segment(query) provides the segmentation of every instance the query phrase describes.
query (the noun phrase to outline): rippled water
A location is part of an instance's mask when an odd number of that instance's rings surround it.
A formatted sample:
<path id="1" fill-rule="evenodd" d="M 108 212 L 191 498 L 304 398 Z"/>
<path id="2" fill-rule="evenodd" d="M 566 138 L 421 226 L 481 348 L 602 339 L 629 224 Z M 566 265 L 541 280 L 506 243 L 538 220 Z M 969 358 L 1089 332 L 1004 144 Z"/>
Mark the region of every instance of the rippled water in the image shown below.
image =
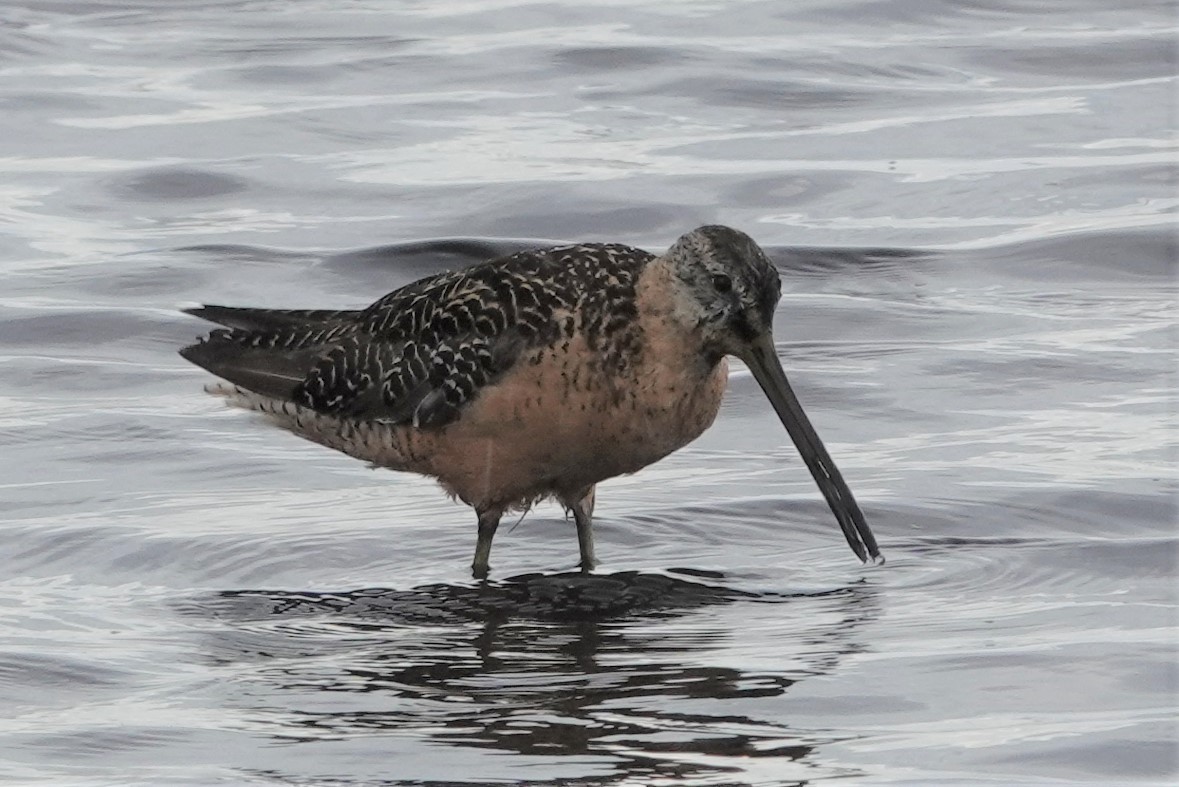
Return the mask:
<path id="1" fill-rule="evenodd" d="M 0 714 L 0 782 L 63 785 L 295 784 L 300 785 L 966 783 L 1167 783 L 1179 774 L 1176 645 L 1176 20 L 1170 3 L 731 2 L 172 3 L 20 1 L 0 16 Z M 871 520 L 889 563 L 859 568 L 752 378 L 735 371 L 718 424 L 689 449 L 598 490 L 598 574 L 578 577 L 573 526 L 549 505 L 500 530 L 490 585 L 469 580 L 474 519 L 425 480 L 379 471 L 279 432 L 200 393 L 207 376 L 174 354 L 203 327 L 176 308 L 197 301 L 276 306 L 358 306 L 411 279 L 548 239 L 619 240 L 659 250 L 688 228 L 715 220 L 746 229 L 770 250 L 785 279 L 775 335 L 797 390 Z"/>

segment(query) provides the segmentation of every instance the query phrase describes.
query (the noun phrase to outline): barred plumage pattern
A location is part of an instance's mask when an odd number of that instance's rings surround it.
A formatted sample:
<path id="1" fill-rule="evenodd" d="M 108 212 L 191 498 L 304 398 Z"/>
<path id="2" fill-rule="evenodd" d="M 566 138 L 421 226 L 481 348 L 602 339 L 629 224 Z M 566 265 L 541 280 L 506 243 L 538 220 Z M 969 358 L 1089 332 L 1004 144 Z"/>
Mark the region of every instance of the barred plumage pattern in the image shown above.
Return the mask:
<path id="1" fill-rule="evenodd" d="M 515 364 L 526 351 L 568 340 L 581 333 L 592 350 L 601 353 L 601 364 L 624 367 L 636 343 L 635 281 L 653 254 L 621 244 L 579 244 L 523 252 L 458 271 L 436 275 L 395 290 L 361 311 L 235 309 L 217 306 L 194 309 L 190 313 L 227 325 L 184 351 L 185 356 L 233 383 L 320 412 L 351 418 L 425 427 L 443 426 L 459 418 L 464 406 Z"/>

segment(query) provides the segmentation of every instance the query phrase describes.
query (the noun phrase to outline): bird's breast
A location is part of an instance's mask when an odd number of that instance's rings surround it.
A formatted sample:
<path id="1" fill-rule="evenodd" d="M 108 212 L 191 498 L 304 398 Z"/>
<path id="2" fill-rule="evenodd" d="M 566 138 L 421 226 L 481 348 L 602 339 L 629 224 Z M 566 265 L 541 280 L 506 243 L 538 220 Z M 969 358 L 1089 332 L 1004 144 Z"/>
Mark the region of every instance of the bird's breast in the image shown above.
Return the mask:
<path id="1" fill-rule="evenodd" d="M 681 356 L 661 355 L 650 345 L 637 357 L 612 360 L 608 352 L 592 351 L 577 339 L 565 346 L 536 351 L 495 384 L 483 390 L 458 421 L 444 428 L 432 441 L 430 472 L 467 502 L 528 498 L 551 493 L 571 493 L 610 477 L 636 471 L 694 440 L 714 421 L 727 380 L 727 364 L 723 361 L 706 368 L 696 359 L 686 363 Z"/>

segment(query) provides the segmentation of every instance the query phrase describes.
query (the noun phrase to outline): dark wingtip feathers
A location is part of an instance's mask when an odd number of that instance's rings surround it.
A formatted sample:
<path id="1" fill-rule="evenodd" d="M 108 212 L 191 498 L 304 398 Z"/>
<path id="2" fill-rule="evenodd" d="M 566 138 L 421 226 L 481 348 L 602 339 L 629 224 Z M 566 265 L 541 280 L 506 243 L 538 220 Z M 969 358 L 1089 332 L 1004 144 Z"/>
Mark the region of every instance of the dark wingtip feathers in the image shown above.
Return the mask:
<path id="1" fill-rule="evenodd" d="M 303 377 L 303 366 L 308 360 L 299 353 L 277 353 L 253 346 L 245 340 L 246 334 L 225 329 L 217 329 L 199 341 L 179 350 L 179 354 L 188 361 L 236 385 L 262 395 L 288 401 Z"/>
<path id="2" fill-rule="evenodd" d="M 302 328 L 309 329 L 356 318 L 361 312 L 344 310 L 284 309 L 272 309 L 241 307 L 231 307 L 208 304 L 181 309 L 185 313 L 233 329 L 247 331 L 271 331 L 283 329 Z"/>
<path id="3" fill-rule="evenodd" d="M 185 313 L 225 327 L 211 331 L 206 337 L 178 351 L 183 358 L 232 383 L 262 395 L 288 400 L 316 359 L 330 341 L 347 332 L 350 322 L 361 312 L 333 310 L 292 310 L 200 305 L 181 309 Z"/>
<path id="4" fill-rule="evenodd" d="M 216 329 L 205 336 L 199 337 L 197 341 L 182 348 L 178 351 L 179 355 L 194 364 L 216 374 L 221 374 L 220 368 L 226 358 L 235 353 L 228 348 L 240 348 L 240 344 L 232 340 L 232 331 L 225 329 Z"/>

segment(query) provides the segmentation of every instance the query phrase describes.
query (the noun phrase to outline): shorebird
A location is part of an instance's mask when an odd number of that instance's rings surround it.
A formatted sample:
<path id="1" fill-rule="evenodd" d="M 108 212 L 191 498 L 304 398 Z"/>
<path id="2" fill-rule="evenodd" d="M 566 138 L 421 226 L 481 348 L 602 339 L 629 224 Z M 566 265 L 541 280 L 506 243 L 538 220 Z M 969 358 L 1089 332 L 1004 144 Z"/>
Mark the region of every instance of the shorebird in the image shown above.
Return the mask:
<path id="1" fill-rule="evenodd" d="M 493 537 L 503 513 L 553 497 L 574 516 L 583 571 L 595 567 L 592 521 L 597 483 L 641 469 L 693 441 L 715 421 L 726 385 L 729 354 L 744 361 L 766 394 L 825 497 L 854 553 L 864 562 L 881 559 L 879 549 L 855 499 L 794 394 L 776 354 L 771 326 L 780 295 L 780 276 L 761 248 L 744 232 L 713 224 L 686 233 L 660 256 L 621 244 L 591 243 L 530 250 L 412 282 L 360 310 L 293 310 L 203 306 L 186 311 L 224 327 L 180 351 L 182 356 L 228 382 L 207 388 L 237 405 L 264 413 L 288 431 L 378 466 L 435 477 L 446 491 L 474 508 L 479 525 L 472 574 L 485 579 Z"/>

